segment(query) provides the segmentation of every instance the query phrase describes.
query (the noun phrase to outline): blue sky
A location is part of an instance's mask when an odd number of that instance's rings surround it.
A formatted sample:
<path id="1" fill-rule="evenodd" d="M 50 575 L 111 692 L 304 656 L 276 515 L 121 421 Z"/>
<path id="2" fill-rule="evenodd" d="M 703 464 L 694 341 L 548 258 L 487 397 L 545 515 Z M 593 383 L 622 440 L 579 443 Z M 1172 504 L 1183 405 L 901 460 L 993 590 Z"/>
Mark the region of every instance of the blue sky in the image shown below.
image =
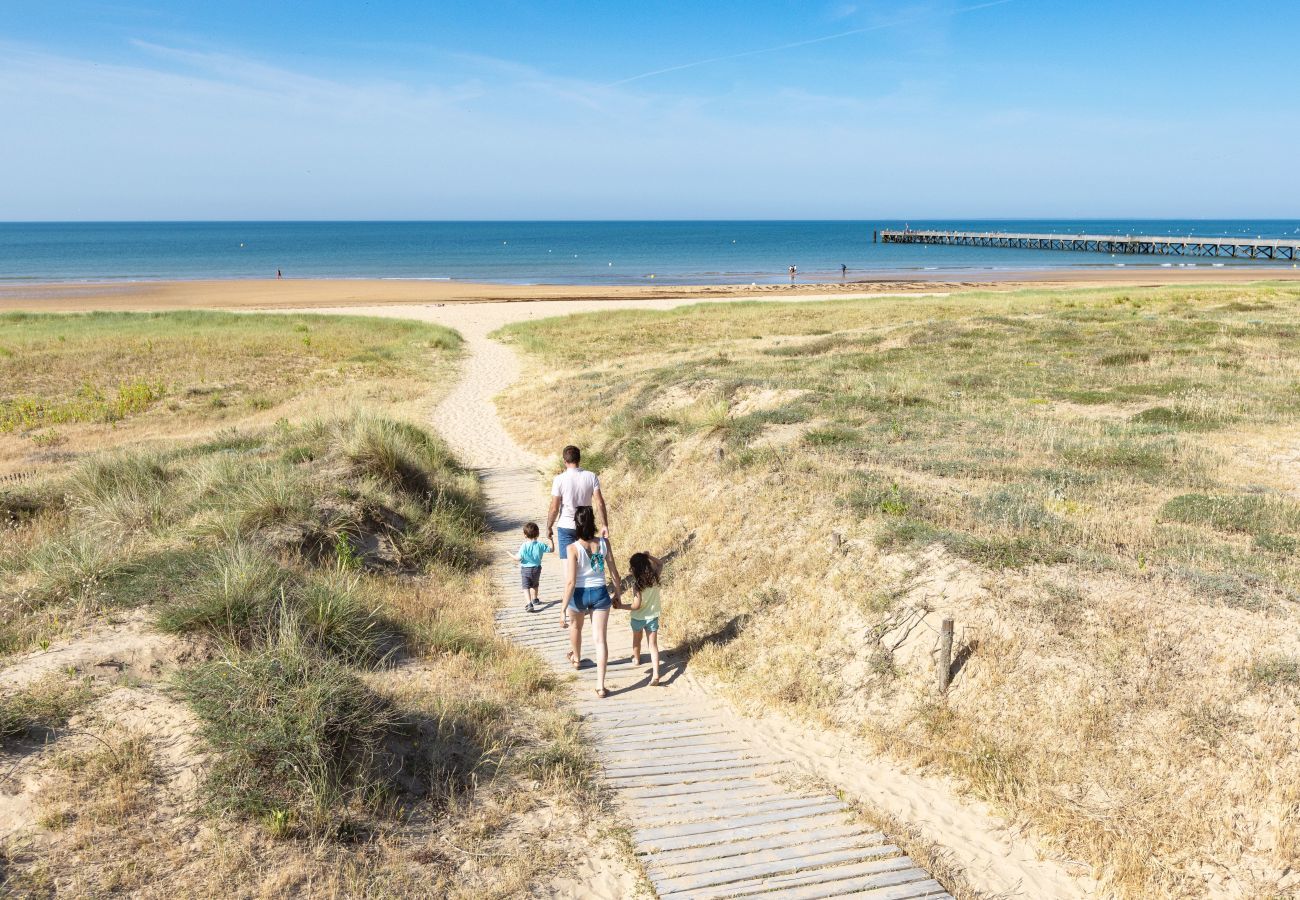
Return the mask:
<path id="1" fill-rule="evenodd" d="M 1293 26 L 1274 3 L 998 1 L 581 3 L 237 0 L 167 3 L 46 0 L 9 4 L 0 24 L 0 219 L 417 218 L 833 218 L 980 216 L 1294 217 L 1300 213 L 1300 185 L 1294 177 L 1300 129 Z"/>

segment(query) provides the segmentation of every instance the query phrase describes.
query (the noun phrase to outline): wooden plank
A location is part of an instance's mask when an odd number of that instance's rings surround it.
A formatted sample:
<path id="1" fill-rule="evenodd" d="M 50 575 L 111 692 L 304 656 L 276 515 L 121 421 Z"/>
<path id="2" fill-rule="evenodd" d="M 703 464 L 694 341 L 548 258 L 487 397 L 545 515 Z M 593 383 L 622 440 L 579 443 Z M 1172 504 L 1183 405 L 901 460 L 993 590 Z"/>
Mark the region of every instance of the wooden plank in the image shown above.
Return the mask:
<path id="1" fill-rule="evenodd" d="M 674 807 L 659 815 L 638 815 L 636 825 L 644 829 L 648 828 L 718 820 L 730 821 L 747 814 L 755 815 L 773 812 L 784 812 L 792 815 L 822 805 L 823 800 L 798 798 L 787 795 L 775 795 L 770 800 L 741 800 L 733 802 L 722 800 L 707 804 L 683 807 Z"/>
<path id="2" fill-rule="evenodd" d="M 764 861 L 748 865 L 740 865 L 719 871 L 703 871 L 693 874 L 661 879 L 651 873 L 651 879 L 663 900 L 687 891 L 724 885 L 765 885 L 770 876 L 810 871 L 808 877 L 817 877 L 815 873 L 845 862 L 852 862 L 862 859 L 864 851 L 855 848 L 824 853 L 809 854 L 788 858 Z M 864 848 L 868 851 L 880 851 L 897 852 L 897 849 L 885 844 L 883 848 Z M 906 857 L 896 857 L 900 864 L 912 869 L 913 863 Z M 726 892 L 735 892 L 730 886 Z"/>
<path id="3" fill-rule="evenodd" d="M 643 798 L 636 792 L 625 792 L 621 794 L 624 802 L 638 811 L 638 815 L 645 815 L 647 819 L 670 816 L 676 809 L 686 811 L 731 803 L 762 802 L 773 798 L 787 799 L 790 795 L 775 786 L 761 782 L 755 782 L 736 786 L 731 786 L 718 790 L 672 796 Z"/>
<path id="4" fill-rule="evenodd" d="M 859 830 L 855 833 L 812 839 L 802 832 L 716 845 L 706 848 L 695 848 L 695 852 L 680 851 L 645 857 L 647 869 L 654 875 L 667 878 L 693 873 L 734 868 L 738 865 L 802 857 L 810 853 L 825 853 L 842 850 L 857 849 L 866 852 L 882 843 L 873 839 L 873 835 Z"/>
<path id="5" fill-rule="evenodd" d="M 632 832 L 634 838 L 651 843 L 663 838 L 676 838 L 718 830 L 718 822 L 708 822 L 701 825 L 676 825 L 659 828 L 639 828 Z M 779 822 L 790 818 L 786 810 L 772 810 L 772 812 L 743 815 L 739 818 L 731 819 L 724 823 L 725 827 L 739 828 L 750 825 L 763 825 L 768 822 Z M 814 806 L 805 806 L 802 811 L 803 816 L 829 812 L 844 813 L 849 809 L 838 800 L 829 800 Z"/>
<path id="6" fill-rule="evenodd" d="M 753 783 L 753 779 L 746 777 L 739 777 L 714 781 L 685 783 L 676 785 L 666 785 L 650 787 L 641 787 L 634 785 L 622 785 L 617 788 L 622 792 L 636 791 L 638 796 L 644 800 L 708 792 L 722 791 L 730 787 L 743 787 Z"/>
<path id="7" fill-rule="evenodd" d="M 703 783 L 740 778 L 766 777 L 772 771 L 771 767 L 747 765 L 738 763 L 726 769 L 691 772 L 673 772 L 657 775 L 639 775 L 610 779 L 611 786 L 620 789 L 651 788 L 665 786 Z"/>
<path id="8" fill-rule="evenodd" d="M 713 823 L 720 826 L 708 831 L 686 834 L 676 834 L 651 841 L 637 837 L 639 855 L 646 855 L 652 853 L 692 848 L 752 838 L 773 836 L 791 831 L 810 830 L 845 824 L 844 812 L 824 812 L 799 818 L 780 818 L 760 824 L 736 826 L 729 822 Z"/>
<path id="9" fill-rule="evenodd" d="M 732 858 L 746 854 L 773 851 L 796 853 L 810 844 L 849 837 L 860 839 L 865 847 L 884 841 L 884 836 L 879 832 L 867 832 L 858 824 L 846 824 L 810 830 L 798 830 L 725 843 L 669 851 L 659 854 L 648 854 L 643 857 L 649 867 L 659 865 L 667 868 L 680 863 Z"/>
<path id="10" fill-rule="evenodd" d="M 868 900 L 921 900 L 928 897 L 934 900 L 951 899 L 942 886 L 921 869 L 911 868 L 875 876 L 832 882 L 753 893 L 719 895 L 731 900 L 821 900 L 825 898 L 864 898 Z"/>
<path id="11" fill-rule="evenodd" d="M 649 766 L 615 767 L 605 766 L 606 776 L 611 779 L 635 779 L 661 775 L 669 775 L 676 774 L 686 776 L 681 780 L 688 780 L 688 777 L 702 773 L 723 770 L 735 770 L 747 766 L 751 761 L 727 758 L 720 760 L 700 760 L 678 761 L 665 765 Z M 768 768 L 759 762 L 758 766 Z"/>

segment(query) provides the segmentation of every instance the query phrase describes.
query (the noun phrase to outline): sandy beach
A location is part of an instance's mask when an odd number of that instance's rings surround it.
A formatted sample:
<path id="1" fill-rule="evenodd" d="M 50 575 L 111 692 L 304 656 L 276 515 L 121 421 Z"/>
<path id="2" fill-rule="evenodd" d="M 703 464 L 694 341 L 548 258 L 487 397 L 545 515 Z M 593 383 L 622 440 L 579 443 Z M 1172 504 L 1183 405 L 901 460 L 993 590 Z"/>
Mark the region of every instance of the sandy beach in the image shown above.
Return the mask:
<path id="1" fill-rule="evenodd" d="M 1254 282 L 1300 280 L 1300 270 L 1276 267 L 1209 268 L 1205 266 L 1187 269 L 1137 268 L 1000 273 L 997 278 L 957 280 L 940 276 L 902 280 L 883 276 L 826 283 L 759 285 L 616 286 L 526 285 L 372 279 L 305 279 L 157 281 L 119 283 L 56 283 L 0 286 L 0 311 L 140 311 L 178 309 L 279 309 L 324 308 L 409 304 L 547 301 L 624 301 L 771 298 L 775 296 L 852 297 L 877 294 L 927 293 L 985 289 L 1004 290 L 1128 285 L 1144 287 L 1186 284 L 1242 284 Z"/>

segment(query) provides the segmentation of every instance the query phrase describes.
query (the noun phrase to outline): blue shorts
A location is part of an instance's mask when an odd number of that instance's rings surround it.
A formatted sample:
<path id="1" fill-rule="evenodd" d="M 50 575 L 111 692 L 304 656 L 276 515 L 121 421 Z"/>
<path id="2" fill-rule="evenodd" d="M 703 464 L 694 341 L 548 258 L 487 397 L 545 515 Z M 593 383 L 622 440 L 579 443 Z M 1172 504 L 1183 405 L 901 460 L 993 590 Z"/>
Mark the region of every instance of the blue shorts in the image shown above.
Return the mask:
<path id="1" fill-rule="evenodd" d="M 659 629 L 659 617 L 641 620 L 634 618 L 631 619 L 631 626 L 634 633 L 646 632 L 647 633 L 656 633 Z"/>
<path id="2" fill-rule="evenodd" d="M 575 542 L 577 538 L 576 529 L 572 529 L 560 527 L 556 529 L 557 533 L 557 545 L 559 558 L 563 560 L 567 558 L 567 550 L 568 546 Z"/>
<path id="3" fill-rule="evenodd" d="M 584 613 L 610 609 L 612 605 L 612 599 L 605 584 L 597 587 L 576 587 L 569 604 L 568 608 L 575 612 Z"/>

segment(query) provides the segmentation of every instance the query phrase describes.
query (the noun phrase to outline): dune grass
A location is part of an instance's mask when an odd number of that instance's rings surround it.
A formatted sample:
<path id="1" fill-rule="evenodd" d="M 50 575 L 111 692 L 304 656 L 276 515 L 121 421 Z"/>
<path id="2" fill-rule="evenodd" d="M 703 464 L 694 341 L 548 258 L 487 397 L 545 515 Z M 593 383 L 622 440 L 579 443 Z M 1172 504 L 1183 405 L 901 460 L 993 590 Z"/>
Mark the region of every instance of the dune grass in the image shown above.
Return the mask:
<path id="1" fill-rule="evenodd" d="M 501 335 L 532 355 L 548 391 L 526 378 L 505 405 L 515 431 L 540 451 L 576 440 L 602 460 L 624 539 L 662 549 L 689 546 L 672 576 L 667 638 L 747 702 L 783 708 L 873 740 L 877 747 L 959 776 L 970 791 L 1031 825 L 1056 852 L 1096 867 L 1114 892 L 1133 897 L 1278 892 L 1300 857 L 1294 818 L 1300 811 L 1300 695 L 1290 665 L 1300 648 L 1300 487 L 1295 429 L 1300 415 L 1300 290 L 1292 284 L 1213 288 L 1046 291 L 815 303 L 710 305 L 669 311 L 576 316 L 510 326 Z M 945 614 L 958 619 L 961 669 L 947 698 L 935 696 L 931 628 Z M 580 386 L 593 403 L 577 409 L 563 403 Z"/>
<path id="2" fill-rule="evenodd" d="M 483 505 L 477 478 L 461 467 L 439 439 L 400 415 L 425 408 L 459 341 L 449 331 L 408 323 L 358 319 L 187 314 L 178 316 L 13 317 L 12 359 L 50 362 L 45 375 L 13 383 L 53 411 L 87 365 L 110 379 L 143 370 L 164 383 L 163 399 L 119 417 L 68 417 L 56 424 L 66 438 L 33 475 L 0 482 L 0 654 L 41 653 L 133 609 L 146 611 L 161 631 L 175 635 L 181 666 L 156 685 L 86 683 L 64 676 L 0 697 L 0 728 L 6 741 L 23 740 L 54 774 L 43 794 L 39 842 L 6 838 L 4 888 L 20 895 L 94 896 L 154 891 L 173 896 L 331 895 L 480 897 L 525 894 L 552 875 L 565 851 L 525 821 L 544 806 L 555 821 L 577 827 L 598 802 L 579 722 L 564 709 L 556 681 L 538 658 L 495 637 L 493 585 L 483 565 Z M 128 688 L 162 706 L 184 703 L 205 759 L 181 761 L 198 771 L 197 797 L 177 798 L 157 755 L 166 743 L 144 729 L 124 730 L 98 706 Z M 0 441 L 31 455 L 30 429 L 56 426 L 47 418 L 17 423 Z M 179 385 L 224 383 L 216 405 Z M 240 401 L 244 388 L 269 404 Z"/>

